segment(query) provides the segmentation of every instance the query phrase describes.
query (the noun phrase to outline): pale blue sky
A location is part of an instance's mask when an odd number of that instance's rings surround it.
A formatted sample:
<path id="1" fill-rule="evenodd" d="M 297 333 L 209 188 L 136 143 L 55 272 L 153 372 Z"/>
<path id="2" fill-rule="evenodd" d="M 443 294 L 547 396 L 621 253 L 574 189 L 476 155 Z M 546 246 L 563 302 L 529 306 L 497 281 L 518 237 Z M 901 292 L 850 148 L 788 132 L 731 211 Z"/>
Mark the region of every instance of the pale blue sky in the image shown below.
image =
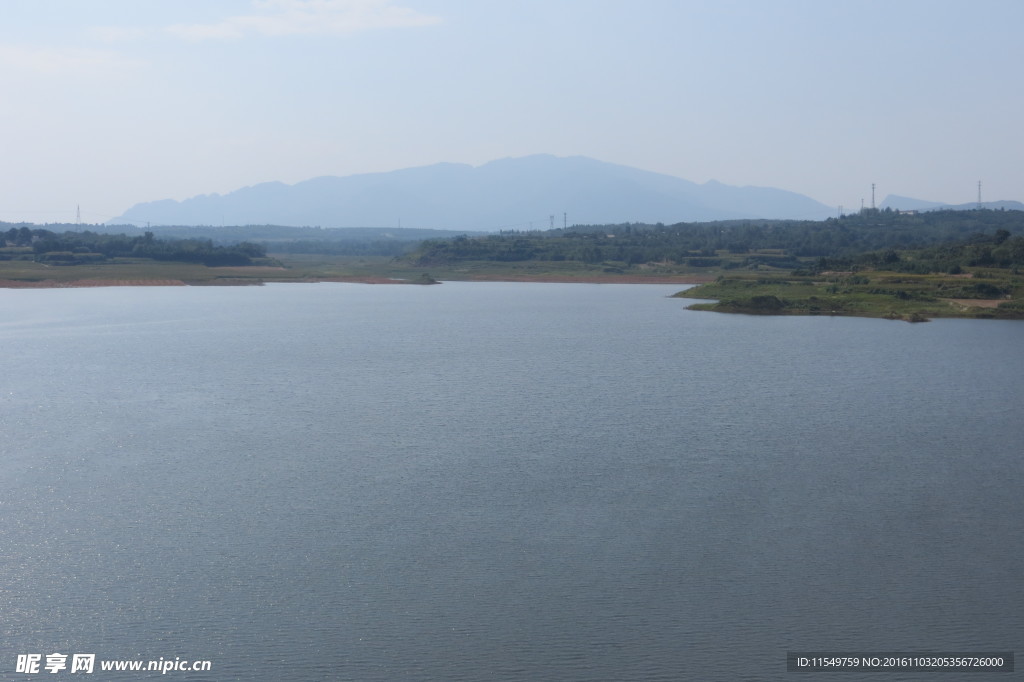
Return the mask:
<path id="1" fill-rule="evenodd" d="M 101 222 L 138 202 L 228 191 L 273 179 L 291 183 L 318 176 L 384 171 L 445 161 L 474 164 L 529 154 L 582 155 L 704 182 L 777 187 L 803 193 L 829 205 L 857 209 L 876 182 L 878 203 L 889 193 L 954 203 L 975 201 L 980 179 L 985 200 L 1024 199 L 1023 1 L 1015 0 L 80 0 L 0 0 L 0 220 L 72 221 L 80 204 L 83 222 Z"/>

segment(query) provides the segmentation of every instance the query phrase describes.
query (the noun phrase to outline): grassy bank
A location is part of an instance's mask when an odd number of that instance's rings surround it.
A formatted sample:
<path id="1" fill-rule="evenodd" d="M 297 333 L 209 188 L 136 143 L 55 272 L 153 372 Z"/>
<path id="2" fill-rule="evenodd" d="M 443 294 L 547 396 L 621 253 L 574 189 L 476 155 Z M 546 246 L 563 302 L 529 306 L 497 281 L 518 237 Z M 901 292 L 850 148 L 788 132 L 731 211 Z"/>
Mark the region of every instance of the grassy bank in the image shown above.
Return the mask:
<path id="1" fill-rule="evenodd" d="M 855 273 L 824 273 L 810 277 L 796 277 L 790 274 L 743 273 L 719 277 L 716 281 L 678 293 L 679 297 L 715 300 L 709 303 L 695 303 L 689 309 L 732 313 L 778 315 L 842 315 L 920 321 L 942 317 L 1010 319 L 1024 319 L 1024 278 L 1009 270 L 988 269 L 959 275 L 937 274 L 920 275 L 881 271 L 863 271 Z"/>

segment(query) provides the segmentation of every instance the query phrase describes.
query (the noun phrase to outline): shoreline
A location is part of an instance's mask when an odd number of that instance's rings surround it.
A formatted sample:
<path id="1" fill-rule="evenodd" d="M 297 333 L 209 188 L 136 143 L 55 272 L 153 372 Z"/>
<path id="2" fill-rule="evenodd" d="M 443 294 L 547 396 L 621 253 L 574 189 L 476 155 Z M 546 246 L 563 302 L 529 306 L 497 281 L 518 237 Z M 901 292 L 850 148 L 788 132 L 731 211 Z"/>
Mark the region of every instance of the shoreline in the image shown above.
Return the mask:
<path id="1" fill-rule="evenodd" d="M 279 283 L 321 283 L 402 284 L 424 285 L 416 281 L 369 275 L 337 276 L 271 279 L 224 278 L 205 281 L 189 281 L 178 279 L 110 279 L 88 278 L 69 280 L 32 280 L 0 279 L 0 289 L 98 288 L 102 287 L 145 286 L 254 286 Z M 476 274 L 465 279 L 450 279 L 446 281 L 488 282 L 563 283 L 618 284 L 699 284 L 713 281 L 715 276 L 698 274 L 679 276 L 603 275 L 584 276 Z"/>

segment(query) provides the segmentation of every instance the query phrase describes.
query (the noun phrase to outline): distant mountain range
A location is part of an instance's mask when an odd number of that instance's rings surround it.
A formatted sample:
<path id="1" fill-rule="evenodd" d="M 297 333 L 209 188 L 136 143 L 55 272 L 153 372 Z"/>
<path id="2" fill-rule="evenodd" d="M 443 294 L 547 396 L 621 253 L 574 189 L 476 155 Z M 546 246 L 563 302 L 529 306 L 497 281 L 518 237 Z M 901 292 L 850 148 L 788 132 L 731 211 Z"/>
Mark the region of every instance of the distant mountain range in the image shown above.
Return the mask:
<path id="1" fill-rule="evenodd" d="M 883 209 L 928 211 L 937 210 L 969 210 L 978 208 L 979 204 L 975 202 L 954 205 L 937 202 L 932 202 L 889 194 L 879 207 Z M 993 202 L 982 202 L 981 208 L 989 209 L 1024 210 L 1024 203 L 1016 201 L 995 201 Z"/>
<path id="2" fill-rule="evenodd" d="M 680 178 L 581 157 L 532 156 L 497 160 L 480 166 L 446 163 L 382 173 L 317 178 L 290 185 L 278 182 L 263 183 L 224 194 L 203 195 L 180 201 L 170 199 L 137 204 L 107 225 L 267 225 L 341 227 L 405 227 L 458 230 L 544 229 L 564 224 L 606 224 L 630 222 L 667 223 L 756 218 L 819 220 L 832 216 L 834 209 L 797 193 L 772 188 L 727 186 L 713 180 L 701 185 Z"/>

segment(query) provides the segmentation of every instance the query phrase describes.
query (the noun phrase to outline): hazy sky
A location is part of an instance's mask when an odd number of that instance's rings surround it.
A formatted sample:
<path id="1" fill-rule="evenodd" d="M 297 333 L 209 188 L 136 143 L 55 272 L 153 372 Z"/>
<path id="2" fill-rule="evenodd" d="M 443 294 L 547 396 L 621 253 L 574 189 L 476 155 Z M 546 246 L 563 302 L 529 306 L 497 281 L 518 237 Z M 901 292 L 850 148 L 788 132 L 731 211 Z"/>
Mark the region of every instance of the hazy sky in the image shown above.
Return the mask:
<path id="1" fill-rule="evenodd" d="M 474 164 L 529 154 L 582 155 L 704 182 L 777 187 L 803 193 L 829 205 L 857 209 L 876 183 L 878 203 L 889 193 L 952 203 L 975 201 L 979 179 L 985 200 L 1024 199 L 1024 40 L 1024 2 L 1017 0 L 77 0 L 0 0 L 0 221 L 73 221 L 79 204 L 83 222 L 104 222 L 138 202 L 228 191 L 273 179 L 293 183 L 313 177 L 384 171 L 445 161 Z"/>

